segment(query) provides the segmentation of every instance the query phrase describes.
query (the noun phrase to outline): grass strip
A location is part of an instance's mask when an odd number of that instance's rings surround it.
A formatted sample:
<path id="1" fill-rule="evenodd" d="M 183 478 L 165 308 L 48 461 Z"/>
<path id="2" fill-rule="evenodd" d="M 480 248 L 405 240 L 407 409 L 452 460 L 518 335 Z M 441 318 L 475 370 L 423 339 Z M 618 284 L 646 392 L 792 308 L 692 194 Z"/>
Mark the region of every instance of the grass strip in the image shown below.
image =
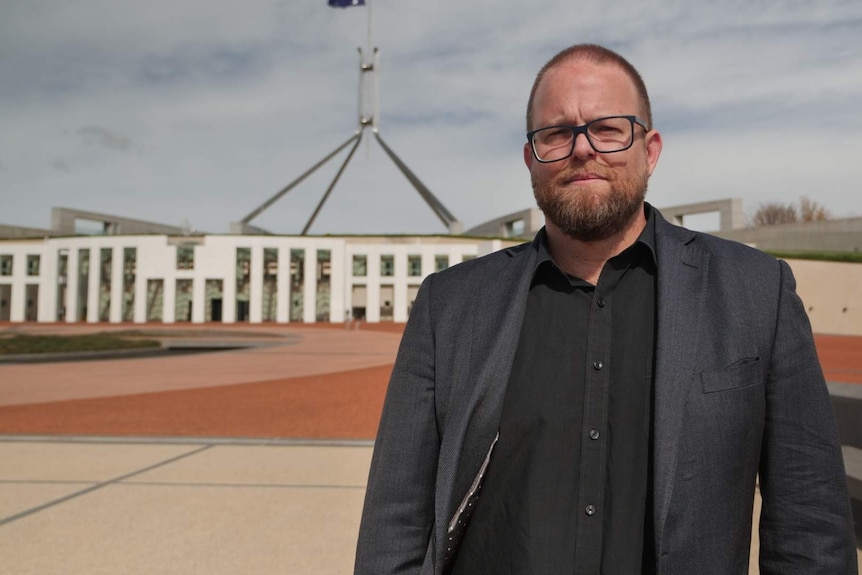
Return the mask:
<path id="1" fill-rule="evenodd" d="M 0 338 L 0 355 L 84 352 L 107 351 L 133 349 L 158 348 L 160 344 L 158 340 L 136 338 L 132 339 L 120 337 L 114 334 L 107 333 L 64 335 L 40 335 L 18 334 Z"/>
<path id="2" fill-rule="evenodd" d="M 775 257 L 782 259 L 796 259 L 826 261 L 853 263 L 862 263 L 862 252 L 806 251 L 783 251 L 767 250 L 767 252 Z"/>

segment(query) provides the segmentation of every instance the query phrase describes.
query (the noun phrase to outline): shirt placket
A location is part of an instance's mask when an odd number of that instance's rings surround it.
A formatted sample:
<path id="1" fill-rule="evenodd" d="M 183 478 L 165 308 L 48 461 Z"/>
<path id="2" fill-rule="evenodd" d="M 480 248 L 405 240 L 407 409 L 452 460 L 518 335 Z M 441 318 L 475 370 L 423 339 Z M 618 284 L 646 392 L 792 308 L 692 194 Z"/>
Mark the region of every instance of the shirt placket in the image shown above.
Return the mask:
<path id="1" fill-rule="evenodd" d="M 610 380 L 610 358 L 612 287 L 617 279 L 613 270 L 605 269 L 593 294 L 587 331 L 584 410 L 580 462 L 579 517 L 577 525 L 575 560 L 575 573 L 600 573 L 604 512 L 604 496 L 607 448 L 606 440 L 608 395 Z"/>

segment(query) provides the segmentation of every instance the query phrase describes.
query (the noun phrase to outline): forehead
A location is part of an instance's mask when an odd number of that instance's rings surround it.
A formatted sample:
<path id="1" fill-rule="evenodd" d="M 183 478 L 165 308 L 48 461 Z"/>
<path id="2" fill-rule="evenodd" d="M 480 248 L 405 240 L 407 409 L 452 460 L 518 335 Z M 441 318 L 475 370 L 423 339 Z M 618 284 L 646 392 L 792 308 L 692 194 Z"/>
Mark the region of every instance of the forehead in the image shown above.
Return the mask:
<path id="1" fill-rule="evenodd" d="M 634 83 L 622 68 L 613 63 L 597 64 L 581 60 L 565 60 L 548 69 L 537 87 L 534 104 L 534 114 L 536 118 L 564 116 L 577 116 L 582 122 L 601 115 L 634 114 L 639 113 L 639 97 Z"/>

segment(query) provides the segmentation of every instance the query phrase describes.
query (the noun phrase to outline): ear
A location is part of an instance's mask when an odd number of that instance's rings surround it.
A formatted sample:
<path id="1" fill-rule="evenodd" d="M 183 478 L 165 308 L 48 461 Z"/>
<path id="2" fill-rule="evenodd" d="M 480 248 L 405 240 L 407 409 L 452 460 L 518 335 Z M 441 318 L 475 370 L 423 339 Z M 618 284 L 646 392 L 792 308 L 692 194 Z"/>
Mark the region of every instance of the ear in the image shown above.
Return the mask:
<path id="1" fill-rule="evenodd" d="M 534 158 L 531 144 L 528 142 L 524 144 L 523 151 L 523 155 L 525 164 L 529 171 L 531 169 Z"/>
<path id="2" fill-rule="evenodd" d="M 663 147 L 663 141 L 659 132 L 655 130 L 652 130 L 645 135 L 645 143 L 647 155 L 648 169 L 648 175 L 652 175 L 652 174 L 656 167 Z"/>

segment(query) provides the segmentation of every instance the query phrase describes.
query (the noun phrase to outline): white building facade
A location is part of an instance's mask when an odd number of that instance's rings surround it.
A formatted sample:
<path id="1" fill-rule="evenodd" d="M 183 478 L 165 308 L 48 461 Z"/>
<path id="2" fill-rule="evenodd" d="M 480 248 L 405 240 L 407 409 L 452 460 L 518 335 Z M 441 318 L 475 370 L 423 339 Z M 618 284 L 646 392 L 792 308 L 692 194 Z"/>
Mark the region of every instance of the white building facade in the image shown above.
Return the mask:
<path id="1" fill-rule="evenodd" d="M 342 322 L 350 320 L 405 322 L 422 280 L 432 273 L 519 242 L 447 236 L 300 237 L 292 236 L 203 235 L 199 236 L 130 235 L 126 236 L 86 236 L 0 241 L 0 321 L 12 322 L 163 323 L 239 323 Z"/>

